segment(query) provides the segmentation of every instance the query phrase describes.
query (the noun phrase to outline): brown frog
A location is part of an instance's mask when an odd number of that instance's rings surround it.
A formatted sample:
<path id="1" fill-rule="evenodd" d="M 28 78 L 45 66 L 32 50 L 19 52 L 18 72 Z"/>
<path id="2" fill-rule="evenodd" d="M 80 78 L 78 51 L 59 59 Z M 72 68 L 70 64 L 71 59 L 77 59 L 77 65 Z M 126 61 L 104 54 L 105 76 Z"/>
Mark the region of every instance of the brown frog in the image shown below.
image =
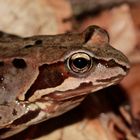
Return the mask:
<path id="1" fill-rule="evenodd" d="M 109 36 L 105 30 L 97 26 L 89 26 L 86 30 L 81 33 L 71 33 L 56 35 L 49 35 L 35 36 L 24 38 L 10 34 L 0 32 L 0 128 L 2 132 L 0 135 L 0 139 L 6 138 L 23 130 L 29 126 L 59 115 L 71 109 L 80 104 L 81 101 L 85 98 L 87 94 L 92 93 L 98 90 L 117 83 L 127 74 L 130 66 L 127 58 L 119 51 L 110 46 L 109 41 Z"/>

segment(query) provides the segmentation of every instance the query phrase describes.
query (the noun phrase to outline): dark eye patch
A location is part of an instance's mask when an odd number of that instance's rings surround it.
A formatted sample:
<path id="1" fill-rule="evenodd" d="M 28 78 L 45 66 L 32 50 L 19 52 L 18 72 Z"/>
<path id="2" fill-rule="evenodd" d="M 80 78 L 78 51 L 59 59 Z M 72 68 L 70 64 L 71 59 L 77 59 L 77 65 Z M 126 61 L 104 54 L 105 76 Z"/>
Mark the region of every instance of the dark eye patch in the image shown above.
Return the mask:
<path id="1" fill-rule="evenodd" d="M 115 67 L 116 65 L 115 61 L 114 60 L 110 60 L 110 62 L 109 60 L 107 66 L 110 67 Z"/>
<path id="2" fill-rule="evenodd" d="M 68 75 L 66 70 L 62 68 L 66 68 L 64 66 L 64 63 L 60 62 L 57 62 L 59 63 L 49 64 L 51 65 L 45 64 L 39 67 L 39 74 L 36 79 L 35 81 L 30 88 L 26 93 L 25 96 L 25 100 L 27 100 L 33 95 L 35 91 L 41 89 L 45 89 L 59 86 L 60 85 L 64 82 L 65 79 L 67 79 Z"/>

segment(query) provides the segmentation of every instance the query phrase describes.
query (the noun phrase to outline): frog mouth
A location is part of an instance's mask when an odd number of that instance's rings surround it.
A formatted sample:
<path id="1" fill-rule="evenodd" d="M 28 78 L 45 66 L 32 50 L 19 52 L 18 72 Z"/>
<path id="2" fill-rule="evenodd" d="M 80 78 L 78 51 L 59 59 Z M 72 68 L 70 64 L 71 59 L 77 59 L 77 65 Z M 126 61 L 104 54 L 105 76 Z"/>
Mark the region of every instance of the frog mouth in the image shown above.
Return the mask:
<path id="1" fill-rule="evenodd" d="M 62 101 L 71 100 L 75 100 L 81 98 L 83 98 L 89 94 L 93 92 L 93 90 L 96 91 L 100 87 L 103 87 L 105 84 L 102 84 L 102 86 L 101 85 L 93 86 L 92 82 L 88 82 L 90 83 L 84 83 L 80 84 L 80 86 L 75 89 L 64 91 L 56 91 L 51 93 L 47 95 L 42 96 L 41 98 L 43 99 L 47 99 L 55 101 Z"/>

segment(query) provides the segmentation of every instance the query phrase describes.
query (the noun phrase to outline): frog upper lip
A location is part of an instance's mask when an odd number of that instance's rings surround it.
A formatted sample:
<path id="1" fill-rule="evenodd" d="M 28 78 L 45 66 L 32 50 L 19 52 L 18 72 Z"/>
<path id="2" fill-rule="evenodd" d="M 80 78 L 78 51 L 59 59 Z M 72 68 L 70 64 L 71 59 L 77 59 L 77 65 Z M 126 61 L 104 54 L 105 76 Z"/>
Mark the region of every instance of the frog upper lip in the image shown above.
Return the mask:
<path id="1" fill-rule="evenodd" d="M 51 93 L 47 95 L 42 96 L 41 98 L 43 101 L 43 99 L 45 100 L 46 99 L 54 101 L 58 101 L 59 103 L 59 101 L 74 100 L 85 97 L 86 96 L 91 93 L 103 88 L 111 85 L 116 82 L 121 80 L 122 79 L 122 75 L 121 74 L 117 75 L 113 77 L 106 79 L 102 79 L 98 80 L 99 84 L 97 85 L 93 85 L 92 82 L 86 83 L 79 84 L 81 85 L 75 89 L 64 91 L 56 91 Z M 113 81 L 112 84 L 107 84 L 110 83 L 110 80 Z"/>
<path id="2" fill-rule="evenodd" d="M 76 98 L 80 97 L 85 96 L 90 93 L 92 92 L 94 85 L 93 87 L 92 82 L 88 82 L 90 83 L 84 83 L 80 84 L 80 86 L 75 89 L 73 89 L 65 91 L 55 91 L 47 95 L 42 96 L 41 99 L 46 98 L 46 99 L 48 98 L 49 100 L 58 101 L 70 100 Z"/>
<path id="3" fill-rule="evenodd" d="M 107 87 L 108 84 L 105 82 L 97 85 L 93 85 L 92 82 L 88 82 L 90 83 L 84 83 L 80 85 L 77 89 L 69 90 L 63 92 L 57 91 L 51 93 L 47 95 L 42 96 L 41 100 L 47 101 L 46 100 L 46 99 L 49 100 L 51 100 L 55 102 L 55 101 L 57 102 L 61 102 L 71 100 L 75 100 L 77 99 L 86 97 L 87 95 L 100 89 L 103 89 L 100 87 Z"/>

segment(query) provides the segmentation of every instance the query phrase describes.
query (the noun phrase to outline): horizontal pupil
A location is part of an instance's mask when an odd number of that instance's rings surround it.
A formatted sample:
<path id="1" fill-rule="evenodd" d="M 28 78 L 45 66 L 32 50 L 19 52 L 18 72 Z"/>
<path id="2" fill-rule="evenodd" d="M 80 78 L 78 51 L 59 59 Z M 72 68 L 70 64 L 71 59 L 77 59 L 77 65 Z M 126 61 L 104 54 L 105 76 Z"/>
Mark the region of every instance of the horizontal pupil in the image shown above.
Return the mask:
<path id="1" fill-rule="evenodd" d="M 82 69 L 86 67 L 88 63 L 88 60 L 83 58 L 75 58 L 77 59 L 73 60 L 73 65 L 77 68 Z"/>

